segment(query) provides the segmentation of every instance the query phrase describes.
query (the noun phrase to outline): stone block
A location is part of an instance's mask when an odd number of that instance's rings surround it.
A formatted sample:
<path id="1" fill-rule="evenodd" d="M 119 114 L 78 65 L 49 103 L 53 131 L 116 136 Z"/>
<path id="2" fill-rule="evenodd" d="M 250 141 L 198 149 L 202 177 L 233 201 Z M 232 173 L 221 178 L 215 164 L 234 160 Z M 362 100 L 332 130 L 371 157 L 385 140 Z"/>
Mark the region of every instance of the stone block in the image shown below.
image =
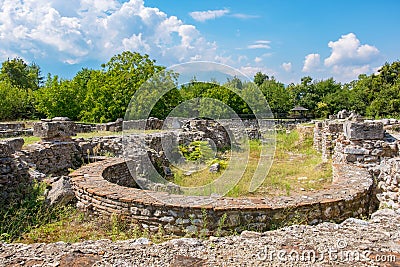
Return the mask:
<path id="1" fill-rule="evenodd" d="M 8 143 L 4 142 L 0 142 L 0 158 L 4 158 L 9 157 L 15 152 L 13 149 Z"/>
<path id="2" fill-rule="evenodd" d="M 343 124 L 344 133 L 347 139 L 352 140 L 371 140 L 382 139 L 384 138 L 384 134 L 383 123 L 381 122 L 352 122 L 348 121 L 350 122 L 345 122 L 344 126 Z"/>
<path id="3" fill-rule="evenodd" d="M 346 154 L 363 155 L 369 155 L 370 153 L 370 151 L 364 148 L 350 147 L 345 147 L 344 152 Z"/>
<path id="4" fill-rule="evenodd" d="M 51 206 L 61 205 L 65 205 L 72 201 L 75 197 L 75 195 L 70 182 L 70 178 L 67 176 L 62 176 L 62 177 L 51 185 L 52 187 L 47 196 L 46 199 Z"/>
<path id="5" fill-rule="evenodd" d="M 339 133 L 343 132 L 343 123 L 332 121 L 334 122 L 328 122 L 327 127 L 326 125 L 328 132 L 333 133 Z"/>
<path id="6" fill-rule="evenodd" d="M 76 135 L 75 124 L 73 121 L 69 121 L 64 118 L 66 120 L 58 120 L 58 117 L 57 120 L 43 120 L 40 122 L 34 123 L 33 127 L 34 131 L 34 135 L 46 140 L 59 139 L 65 139 Z"/>
<path id="7" fill-rule="evenodd" d="M 17 130 L 23 130 L 25 128 L 25 124 L 23 123 L 0 123 L 0 129 L 1 131 L 14 130 L 14 131 Z"/>
<path id="8" fill-rule="evenodd" d="M 5 142 L 15 151 L 20 151 L 22 148 L 24 144 L 24 139 L 22 138 L 11 138 L 4 141 Z"/>

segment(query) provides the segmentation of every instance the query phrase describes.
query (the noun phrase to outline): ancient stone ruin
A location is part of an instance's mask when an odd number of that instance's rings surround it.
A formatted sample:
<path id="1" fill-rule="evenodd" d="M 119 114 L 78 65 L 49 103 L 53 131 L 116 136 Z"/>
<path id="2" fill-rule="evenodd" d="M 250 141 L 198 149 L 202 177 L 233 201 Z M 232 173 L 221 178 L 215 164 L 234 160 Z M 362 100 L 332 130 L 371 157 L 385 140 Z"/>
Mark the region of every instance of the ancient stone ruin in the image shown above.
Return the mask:
<path id="1" fill-rule="evenodd" d="M 349 217 L 367 216 L 375 210 L 379 202 L 391 207 L 398 208 L 399 203 L 397 189 L 398 163 L 399 141 L 385 132 L 383 122 L 338 119 L 315 123 L 314 134 L 314 147 L 322 152 L 322 157 L 326 160 L 332 158 L 334 174 L 332 186 L 328 189 L 317 191 L 306 196 L 249 199 L 243 198 L 219 198 L 209 205 L 191 205 L 190 203 L 199 203 L 199 197 L 192 198 L 174 194 L 178 188 L 172 184 L 150 183 L 144 177 L 149 175 L 149 163 L 162 177 L 167 175 L 169 163 L 162 145 L 162 139 L 175 139 L 182 143 L 197 140 L 212 139 L 220 148 L 230 144 L 229 132 L 212 122 L 197 120 L 181 123 L 181 129 L 147 134 L 134 134 L 127 136 L 96 137 L 89 139 L 72 139 L 71 135 L 75 134 L 75 124 L 66 118 L 58 118 L 51 120 L 45 120 L 34 125 L 34 134 L 42 138 L 42 142 L 22 148 L 21 139 L 11 140 L 2 144 L 2 158 L 4 162 L 2 170 L 4 186 L 11 186 L 29 180 L 28 167 L 34 169 L 38 178 L 51 174 L 56 177 L 70 174 L 70 169 L 77 169 L 85 162 L 90 163 L 69 175 L 79 208 L 105 214 L 120 213 L 138 221 L 144 226 L 154 230 L 161 225 L 168 231 L 180 234 L 202 227 L 198 224 L 193 224 L 192 216 L 200 221 L 205 209 L 209 216 L 210 222 L 207 229 L 211 235 L 218 226 L 219 219 L 225 214 L 227 221 L 223 230 L 241 232 L 243 224 L 257 230 L 267 230 L 280 219 L 285 210 L 304 216 L 304 220 L 312 224 L 328 221 L 340 222 Z M 91 157 L 104 155 L 109 152 L 113 157 L 109 158 L 92 163 Z M 124 154 L 124 142 L 135 152 L 127 160 Z M 165 198 L 176 199 L 175 204 L 167 205 L 161 200 Z M 14 177 L 20 177 L 20 182 L 11 183 L 9 172 Z M 150 156 L 150 162 L 144 162 L 142 156 Z M 135 173 L 130 172 L 128 167 L 134 166 Z"/>
<path id="2" fill-rule="evenodd" d="M 31 177 L 28 171 L 28 167 L 27 163 L 22 160 L 16 153 L 22 147 L 21 142 L 22 139 L 12 139 L 6 141 L 0 142 L 0 206 L 4 207 L 4 206 L 12 203 L 18 201 L 24 197 L 25 193 L 31 182 Z"/>
<path id="3" fill-rule="evenodd" d="M 314 123 L 314 146 L 326 161 L 332 161 L 333 171 L 333 181 L 331 187 L 302 196 L 291 196 L 268 198 L 236 198 L 218 197 L 206 205 L 200 205 L 202 196 L 180 196 L 173 184 L 156 184 L 145 190 L 139 187 L 140 177 L 147 175 L 146 165 L 141 165 L 141 157 L 145 152 L 158 173 L 162 174 L 169 163 L 165 157 L 161 139 L 171 136 L 178 137 L 179 142 L 209 138 L 221 146 L 227 145 L 229 133 L 208 122 L 203 121 L 179 123 L 179 129 L 126 136 L 95 137 L 90 139 L 72 138 L 78 126 L 66 119 L 43 121 L 34 126 L 35 134 L 42 138 L 41 142 L 23 147 L 23 140 L 18 138 L 0 142 L 0 185 L 1 189 L 0 204 L 5 205 L 24 196 L 23 189 L 28 187 L 33 178 L 42 179 L 51 173 L 54 192 L 49 193 L 48 200 L 53 205 L 75 201 L 80 209 L 99 214 L 123 214 L 125 218 L 137 221 L 142 227 L 151 231 L 158 231 L 160 226 L 166 231 L 180 235 L 201 232 L 205 235 L 228 234 L 234 232 L 242 233 L 240 237 L 225 237 L 214 244 L 212 239 L 193 244 L 177 240 L 180 248 L 196 251 L 195 246 L 223 244 L 224 249 L 215 249 L 226 259 L 230 258 L 226 253 L 237 253 L 237 246 L 243 246 L 247 252 L 239 257 L 244 260 L 258 246 L 267 246 L 273 239 L 286 245 L 288 236 L 317 249 L 317 239 L 332 242 L 339 240 L 352 244 L 360 251 L 364 247 L 377 253 L 398 251 L 392 240 L 400 238 L 398 234 L 400 205 L 399 200 L 400 164 L 398 132 L 400 122 L 396 120 L 367 121 L 359 118 L 351 119 L 343 114 L 330 120 Z M 67 245 L 60 244 L 52 247 L 56 256 L 49 257 L 32 247 L 22 250 L 13 245 L 3 246 L 1 251 L 10 251 L 13 257 L 0 257 L 0 264 L 8 264 L 16 257 L 29 257 L 30 253 L 41 255 L 37 262 L 50 262 L 55 259 L 59 262 L 66 262 L 64 256 L 72 257 L 76 247 L 85 252 L 86 244 Z M 316 227 L 295 226 L 261 234 L 245 231 L 249 230 L 264 231 L 292 217 Z M 128 159 L 124 154 L 124 142 L 128 142 L 135 152 Z M 92 246 L 106 251 L 110 245 L 97 241 Z M 172 241 L 156 248 L 175 251 Z M 119 255 L 123 243 L 114 245 L 117 249 L 109 253 Z M 136 246 L 142 251 L 151 251 L 151 246 Z M 370 221 L 363 221 L 352 217 L 367 217 L 372 214 Z M 150 256 L 144 260 L 153 265 L 155 258 Z M 136 261 L 124 255 L 117 257 L 132 262 Z M 207 228 L 203 226 L 204 214 L 207 214 Z M 158 128 L 163 124 L 155 120 L 152 125 Z M 130 171 L 129 164 L 135 164 L 135 173 Z M 246 261 L 255 264 L 254 255 Z M 356 244 L 354 240 L 364 240 L 365 244 Z M 274 243 L 271 248 L 278 249 L 280 245 Z M 381 234 L 382 229 L 391 236 Z M 114 157 L 103 157 L 107 153 Z M 385 209 L 376 211 L 378 207 L 391 209 Z M 246 244 L 250 241 L 257 246 Z M 207 255 L 215 255 L 210 250 Z M 325 223 L 329 221 L 342 224 Z M 128 241 L 129 247 L 133 241 Z"/>

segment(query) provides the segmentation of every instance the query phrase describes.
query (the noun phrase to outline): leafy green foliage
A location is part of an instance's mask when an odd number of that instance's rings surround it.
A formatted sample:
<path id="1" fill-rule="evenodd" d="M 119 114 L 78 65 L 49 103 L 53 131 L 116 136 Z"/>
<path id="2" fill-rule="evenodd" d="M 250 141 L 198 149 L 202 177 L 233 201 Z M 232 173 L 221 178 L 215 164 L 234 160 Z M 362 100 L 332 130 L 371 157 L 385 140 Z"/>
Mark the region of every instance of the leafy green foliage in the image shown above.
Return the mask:
<path id="1" fill-rule="evenodd" d="M 0 73 L 0 97 L 1 101 L 0 110 L 0 120 L 12 120 L 22 118 L 32 118 L 36 115 L 34 110 L 32 92 L 38 89 L 41 84 L 42 80 L 39 67 L 35 64 L 27 65 L 23 59 L 15 58 L 14 59 L 3 62 Z"/>
<path id="2" fill-rule="evenodd" d="M 187 145 L 181 145 L 179 146 L 179 150 L 186 159 L 190 161 L 197 161 L 203 163 L 213 158 L 214 154 L 214 152 L 210 147 L 207 141 L 194 141 Z"/>
<path id="3" fill-rule="evenodd" d="M 45 86 L 34 92 L 35 100 L 35 106 L 38 111 L 50 118 L 58 116 L 63 116 L 71 118 L 73 120 L 77 120 L 81 119 L 81 115 L 85 108 L 82 104 L 87 94 L 87 84 L 90 78 L 95 75 L 96 71 L 94 71 L 83 69 L 71 80 L 61 80 L 56 76 L 52 77 L 49 75 L 45 84 Z"/>
<path id="4" fill-rule="evenodd" d="M 260 72 L 257 72 L 254 77 L 254 82 L 257 86 L 261 86 L 265 81 L 269 80 L 269 79 L 268 75 L 264 74 Z"/>
<path id="5" fill-rule="evenodd" d="M 0 120 L 12 120 L 20 118 L 26 118 L 32 112 L 31 97 L 31 91 L 23 89 L 18 87 L 12 86 L 9 82 L 5 81 L 0 81 L 0 97 L 1 101 L 0 110 Z"/>
<path id="6" fill-rule="evenodd" d="M 364 99 L 364 106 L 360 106 L 365 109 L 365 115 L 378 118 L 379 117 L 387 117 L 391 116 L 400 117 L 400 60 L 391 64 L 386 63 L 383 67 L 379 69 L 377 74 L 373 74 L 369 76 L 364 75 L 360 75 L 358 81 L 353 86 L 353 93 L 358 101 L 355 101 L 354 105 L 359 104 L 360 100 Z"/>
<path id="7" fill-rule="evenodd" d="M 22 58 L 16 58 L 9 60 L 2 63 L 0 75 L 0 80 L 8 82 L 14 87 L 26 90 L 34 90 L 38 89 L 41 83 L 43 78 L 41 77 L 40 70 L 39 66 L 33 63 L 29 66 Z"/>
<path id="8" fill-rule="evenodd" d="M 259 87 L 266 99 L 270 107 L 271 111 L 275 114 L 279 115 L 280 114 L 284 115 L 288 113 L 293 106 L 293 102 L 291 98 L 289 90 L 285 87 L 282 83 L 278 82 L 272 77 L 272 79 L 268 79 L 263 82 Z"/>
<path id="9" fill-rule="evenodd" d="M 113 121 L 119 118 L 123 118 L 129 103 L 136 90 L 148 79 L 155 73 L 163 69 L 163 67 L 155 65 L 155 61 L 150 59 L 148 55 L 143 55 L 136 53 L 127 51 L 112 57 L 108 63 L 102 65 L 103 70 L 99 72 L 88 82 L 88 91 L 84 103 L 85 109 L 82 113 L 82 121 L 99 122 Z"/>
<path id="10" fill-rule="evenodd" d="M 129 106 L 128 115 L 128 119 L 144 119 L 150 116 L 161 118 L 165 118 L 181 101 L 181 96 L 179 92 L 176 88 L 177 78 L 177 74 L 170 71 L 162 70 L 153 76 L 140 86 L 140 91 L 135 96 L 135 97 Z"/>
<path id="11" fill-rule="evenodd" d="M 195 78 L 187 84 L 176 89 L 178 74 L 166 71 L 164 67 L 158 65 L 147 55 L 126 51 L 113 57 L 98 70 L 81 69 L 72 79 L 61 79 L 56 75 L 49 74 L 44 83 L 39 68 L 35 63 L 28 64 L 21 58 L 8 59 L 2 63 L 0 73 L 0 120 L 33 119 L 44 117 L 67 116 L 74 120 L 93 122 L 109 122 L 124 117 L 132 97 L 139 88 L 145 92 L 135 105 L 131 106 L 132 118 L 150 116 L 165 118 L 179 103 L 196 98 L 211 98 L 221 101 L 225 106 L 221 105 L 216 101 L 207 103 L 202 109 L 190 111 L 191 115 L 207 114 L 218 119 L 218 114 L 231 114 L 230 108 L 237 114 L 251 114 L 259 112 L 250 108 L 266 106 L 257 91 L 257 86 L 261 91 L 275 116 L 286 116 L 294 106 L 302 106 L 308 109 L 308 116 L 324 118 L 343 109 L 352 110 L 369 117 L 400 117 L 400 61 L 385 64 L 377 73 L 370 75 L 362 74 L 354 81 L 344 84 L 338 83 L 331 78 L 318 81 L 308 76 L 301 79 L 300 83 L 286 86 L 265 74 L 258 72 L 254 77 L 254 84 L 242 81 L 235 76 L 222 85 L 212 80 L 208 83 L 197 82 Z M 161 75 L 152 76 L 157 73 Z"/>
<path id="12" fill-rule="evenodd" d="M 332 98 L 332 94 L 340 92 L 341 88 L 341 84 L 334 81 L 332 77 L 326 80 L 317 81 L 313 81 L 311 77 L 308 76 L 301 79 L 301 83 L 296 85 L 291 84 L 287 87 L 290 92 L 293 100 L 293 104 L 304 107 L 308 109 L 310 114 L 315 117 L 325 117 L 330 114 L 332 114 L 342 109 L 343 108 L 338 109 L 339 105 L 333 100 L 339 100 L 336 98 Z"/>
<path id="13" fill-rule="evenodd" d="M 21 201 L 0 209 L 0 240 L 10 242 L 20 239 L 21 235 L 30 231 L 33 229 L 45 224 L 67 217 L 72 210 L 71 206 L 58 206 L 51 208 L 45 202 L 44 194 L 46 187 L 46 183 L 35 183 L 26 195 L 24 199 Z"/>
<path id="14" fill-rule="evenodd" d="M 228 166 L 229 162 L 225 159 L 215 158 L 213 159 L 212 159 L 208 161 L 207 160 L 207 165 L 209 166 L 213 164 L 218 163 L 220 167 L 219 166 L 220 170 L 225 170 Z"/>
<path id="15" fill-rule="evenodd" d="M 57 76 L 53 77 L 49 76 L 44 87 L 40 88 L 35 94 L 35 106 L 37 110 L 48 117 L 63 116 L 67 116 L 74 120 L 78 120 L 90 122 L 104 122 L 113 121 L 124 116 L 129 103 L 132 97 L 138 88 L 155 73 L 163 69 L 163 67 L 155 65 L 155 61 L 150 59 L 148 55 L 141 55 L 137 53 L 126 51 L 111 58 L 110 61 L 102 65 L 102 70 L 93 70 L 83 69 L 71 80 L 59 80 Z M 165 116 L 165 112 L 171 109 L 169 103 L 178 99 L 174 96 L 168 95 L 164 100 L 157 103 L 155 116 Z"/>

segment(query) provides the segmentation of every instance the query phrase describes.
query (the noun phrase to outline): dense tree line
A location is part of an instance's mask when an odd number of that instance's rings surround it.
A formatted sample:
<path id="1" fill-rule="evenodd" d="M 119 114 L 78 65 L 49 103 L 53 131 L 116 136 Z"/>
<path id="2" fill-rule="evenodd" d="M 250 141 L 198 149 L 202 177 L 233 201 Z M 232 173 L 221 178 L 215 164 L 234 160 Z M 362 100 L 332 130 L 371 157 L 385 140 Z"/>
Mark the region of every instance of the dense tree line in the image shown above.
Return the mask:
<path id="1" fill-rule="evenodd" d="M 71 79 L 61 79 L 56 75 L 49 74 L 44 79 L 38 66 L 34 63 L 28 64 L 19 58 L 9 59 L 2 63 L 0 74 L 0 120 L 31 119 L 60 116 L 67 116 L 74 120 L 90 122 L 107 122 L 123 117 L 133 95 L 146 81 L 156 73 L 166 69 L 158 64 L 147 55 L 126 51 L 113 57 L 98 70 L 82 69 Z M 208 83 L 197 82 L 195 78 L 189 83 L 170 91 L 159 99 L 151 111 L 151 116 L 164 118 L 179 104 L 194 98 L 214 98 L 228 105 L 236 114 L 249 114 L 253 112 L 249 106 L 236 92 L 251 97 L 257 85 L 269 104 L 272 112 L 277 116 L 287 116 L 294 106 L 302 106 L 308 109 L 310 116 L 320 118 L 326 117 L 343 109 L 352 110 L 369 117 L 400 117 L 400 60 L 392 63 L 387 63 L 375 74 L 359 76 L 357 80 L 344 84 L 338 83 L 332 78 L 324 80 L 314 80 L 310 77 L 303 77 L 297 85 L 293 83 L 286 86 L 274 78 L 259 72 L 254 77 L 254 83 L 243 81 L 235 77 L 222 84 L 212 81 Z M 177 86 L 177 73 L 166 72 L 162 78 L 170 84 Z M 147 92 L 148 96 L 157 95 L 154 88 Z M 140 105 L 144 106 L 148 103 L 143 99 L 143 103 L 131 108 L 140 109 Z M 209 110 L 221 108 L 216 106 L 209 106 Z"/>

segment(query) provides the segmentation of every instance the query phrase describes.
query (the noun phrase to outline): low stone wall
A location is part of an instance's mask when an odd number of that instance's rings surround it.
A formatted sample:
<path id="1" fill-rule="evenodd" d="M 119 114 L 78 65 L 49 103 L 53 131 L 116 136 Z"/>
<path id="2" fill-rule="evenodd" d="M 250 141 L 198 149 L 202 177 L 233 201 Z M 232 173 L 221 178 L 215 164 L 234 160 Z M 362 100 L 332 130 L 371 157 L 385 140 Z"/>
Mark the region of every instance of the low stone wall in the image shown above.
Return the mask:
<path id="1" fill-rule="evenodd" d="M 20 145 L 18 156 L 39 172 L 47 175 L 51 174 L 57 176 L 69 174 L 70 170 L 79 168 L 83 162 L 90 162 L 92 157 L 101 156 L 109 156 L 134 158 L 146 152 L 157 171 L 164 176 L 164 168 L 169 166 L 169 162 L 165 155 L 161 142 L 176 139 L 178 143 L 174 145 L 185 144 L 190 142 L 207 138 L 213 139 L 218 146 L 224 147 L 227 143 L 227 136 L 222 136 L 221 131 L 212 131 L 210 127 L 207 133 L 195 130 L 186 132 L 182 131 L 168 131 L 156 133 L 144 134 L 121 135 L 101 137 L 95 137 L 87 139 L 79 138 L 73 139 L 69 137 L 69 134 L 75 134 L 75 126 L 69 121 L 50 121 L 39 122 L 35 124 L 35 135 L 42 137 L 42 142 L 32 144 L 21 150 L 23 142 Z"/>
<path id="2" fill-rule="evenodd" d="M 327 120 L 322 122 L 316 122 L 314 129 L 314 148 L 322 153 L 322 160 L 326 161 L 331 158 L 336 144 L 336 140 L 343 131 L 343 125 L 344 121 L 336 120 L 331 121 Z"/>
<path id="3" fill-rule="evenodd" d="M 77 138 L 73 139 L 75 143 L 82 155 L 83 159 L 85 161 L 91 156 L 99 156 L 104 155 L 115 156 L 120 157 L 118 156 L 123 156 L 123 136 L 103 136 L 105 137 L 82 138 Z"/>
<path id="4" fill-rule="evenodd" d="M 137 129 L 144 130 L 142 129 L 151 130 L 158 130 L 162 129 L 164 124 L 164 120 L 161 120 L 157 118 L 151 117 L 146 120 L 143 119 L 139 120 L 127 120 L 123 121 L 123 128 L 124 130 L 133 129 Z M 182 121 L 177 118 L 175 119 L 171 118 L 167 123 L 169 123 L 167 128 L 174 128 L 179 129 L 182 123 Z"/>
<path id="5" fill-rule="evenodd" d="M 350 140 L 344 136 L 340 136 L 336 141 L 335 153 L 332 160 L 336 163 L 347 164 L 355 164 L 362 167 L 373 167 L 380 164 L 381 160 L 385 158 L 389 158 L 396 157 L 399 152 L 399 141 L 391 142 L 385 139 L 381 140 Z"/>
<path id="6" fill-rule="evenodd" d="M 400 183 L 400 157 L 395 157 L 397 158 L 386 159 L 381 162 L 380 167 L 380 171 L 377 180 L 378 180 L 377 197 L 379 201 L 382 208 L 387 208 L 385 207 L 391 208 L 396 210 L 400 210 L 400 189 L 399 191 Z"/>
<path id="7" fill-rule="evenodd" d="M 24 197 L 32 181 L 32 180 L 28 171 L 29 169 L 26 163 L 19 157 L 15 155 L 15 148 L 17 147 L 15 143 L 4 141 L 6 142 L 0 142 L 0 206 L 4 206 L 14 202 L 17 202 Z"/>
<path id="8" fill-rule="evenodd" d="M 33 130 L 31 129 L 26 129 L 25 127 L 25 123 L 13 122 L 9 122 L 11 123 L 0 123 L 0 138 L 8 138 L 22 136 L 32 136 L 33 134 Z"/>
<path id="9" fill-rule="evenodd" d="M 335 144 L 332 160 L 334 165 L 351 166 L 356 166 L 365 168 L 375 181 L 374 186 L 374 194 L 376 197 L 376 202 L 379 202 L 381 207 L 389 207 L 400 211 L 400 156 L 400 141 L 394 136 L 386 132 L 386 129 L 392 130 L 397 130 L 398 121 L 394 119 L 383 119 L 385 120 L 373 121 L 369 120 L 363 121 L 344 121 L 342 125 L 344 131 L 331 141 Z M 321 123 L 315 125 L 314 136 L 314 140 L 318 145 L 315 146 L 320 148 L 323 144 L 320 137 L 327 134 L 325 132 L 330 130 L 322 127 Z M 333 181 L 338 183 L 337 179 L 341 179 L 341 175 L 335 175 Z M 387 128 L 389 125 L 394 127 Z"/>
<path id="10" fill-rule="evenodd" d="M 344 164 L 354 164 L 363 167 L 370 168 L 378 166 L 383 159 L 392 158 L 399 155 L 399 150 L 400 142 L 391 136 L 385 133 L 382 122 L 370 122 L 347 122 L 343 125 L 344 133 L 340 137 L 336 139 L 335 153 L 333 157 L 333 162 Z"/>
<path id="11" fill-rule="evenodd" d="M 231 131 L 227 129 L 221 124 L 215 121 L 211 120 L 191 120 L 184 123 L 182 127 L 183 132 L 192 133 L 190 136 L 195 136 L 200 134 L 197 133 L 205 133 L 200 136 L 201 140 L 209 139 L 213 140 L 214 143 L 218 149 L 229 148 L 231 147 L 231 138 L 234 143 L 234 137 Z"/>
<path id="12" fill-rule="evenodd" d="M 317 125 L 315 129 L 322 130 L 317 135 L 314 131 L 314 136 L 321 137 L 321 149 L 328 144 L 335 144 L 333 159 L 334 183 L 329 189 L 315 192 L 311 195 L 273 198 L 221 198 L 209 205 L 189 205 L 196 202 L 196 198 L 137 189 L 136 181 L 140 180 L 141 175 L 145 176 L 147 171 L 146 167 L 136 168 L 137 180 L 131 177 L 123 158 L 113 158 L 84 166 L 71 175 L 80 207 L 102 213 L 122 213 L 132 219 L 140 221 L 144 227 L 156 229 L 160 223 L 167 231 L 181 234 L 190 231 L 198 231 L 202 229 L 205 214 L 207 214 L 207 227 L 212 232 L 219 228 L 220 220 L 226 215 L 223 231 L 239 231 L 243 225 L 264 231 L 286 220 L 300 220 L 311 224 L 331 220 L 340 221 L 352 216 L 368 215 L 375 206 L 375 185 L 372 178 L 378 178 L 381 201 L 385 200 L 390 205 L 394 207 L 399 203 L 398 186 L 398 166 L 396 159 L 388 160 L 399 156 L 399 141 L 383 132 L 382 123 L 340 122 L 334 121 Z M 183 143 L 204 138 L 205 132 L 194 131 L 190 126 L 188 131 L 170 131 L 147 134 L 134 134 L 129 136 L 97 137 L 89 140 L 71 139 L 56 131 L 67 132 L 71 131 L 60 124 L 49 121 L 53 128 L 43 125 L 39 128 L 45 140 L 49 136 L 56 139 L 35 144 L 21 150 L 22 143 L 17 139 L 4 144 L 1 154 L 1 186 L 6 187 L 6 180 L 15 175 L 26 179 L 27 163 L 41 173 L 58 176 L 67 174 L 72 169 L 78 168 L 85 157 L 107 152 L 119 157 L 126 156 L 137 161 L 136 165 L 140 165 L 139 157 L 144 153 L 148 154 L 152 162 L 159 167 L 159 174 L 168 163 L 160 141 L 170 135 L 177 136 L 177 143 Z M 175 205 L 163 203 L 164 198 L 177 200 Z M 128 154 L 124 154 L 123 142 L 127 142 Z M 210 138 L 220 139 L 221 135 L 219 131 Z M 310 129 L 306 127 L 303 132 L 308 135 Z M 201 123 L 202 127 L 210 127 L 205 124 Z M 7 188 L 4 192 L 12 192 Z"/>
<path id="13" fill-rule="evenodd" d="M 282 225 L 290 221 L 300 221 L 314 224 L 324 221 L 342 221 L 349 217 L 367 215 L 371 212 L 370 207 L 373 180 L 365 169 L 347 165 L 333 166 L 336 168 L 335 175 L 344 176 L 328 189 L 317 191 L 307 196 L 299 196 L 264 198 L 220 198 L 209 204 L 205 205 L 191 204 L 196 203 L 207 197 L 191 197 L 144 190 L 122 186 L 106 180 L 105 177 L 113 177 L 113 181 L 122 174 L 118 173 L 111 174 L 124 164 L 124 159 L 112 158 L 101 162 L 89 164 L 70 174 L 72 184 L 78 200 L 78 207 L 98 213 L 107 214 L 115 213 L 124 215 L 128 218 L 138 221 L 144 227 L 156 232 L 160 225 L 167 231 L 177 234 L 193 233 L 206 230 L 203 224 L 207 224 L 207 234 L 213 234 L 220 230 L 225 233 L 235 231 L 239 232 L 250 229 L 261 231 L 270 229 L 277 225 Z"/>
<path id="14" fill-rule="evenodd" d="M 20 123 L 14 122 L 12 123 L 0 123 L 0 131 L 13 130 L 23 130 L 25 128 L 25 124 L 24 123 Z"/>
<path id="15" fill-rule="evenodd" d="M 70 171 L 70 169 L 75 169 L 79 168 L 82 164 L 82 157 L 80 152 L 77 148 L 74 142 L 45 142 L 33 144 L 28 146 L 20 152 L 18 152 L 18 156 L 33 167 L 39 172 L 48 175 L 52 174 L 54 176 L 67 175 Z"/>
<path id="16" fill-rule="evenodd" d="M 102 177 L 106 180 L 110 182 L 121 186 L 133 188 L 138 188 L 138 186 L 136 183 L 135 179 L 132 177 L 127 165 L 125 161 L 122 161 L 108 167 L 104 169 L 102 173 Z M 99 164 L 103 165 L 103 161 Z"/>
<path id="17" fill-rule="evenodd" d="M 93 132 L 97 130 L 96 128 L 96 124 L 80 123 L 75 123 L 75 132 L 78 133 L 86 133 Z"/>
<path id="18" fill-rule="evenodd" d="M 22 130 L 4 130 L 0 131 L 0 138 L 7 138 L 23 136 L 32 136 L 33 134 L 33 129 L 24 129 Z"/>
<path id="19" fill-rule="evenodd" d="M 96 126 L 96 130 L 99 131 L 108 131 L 117 132 L 122 131 L 123 127 L 122 129 L 123 123 L 123 119 L 118 119 L 114 122 L 108 122 L 110 123 L 97 124 Z"/>

